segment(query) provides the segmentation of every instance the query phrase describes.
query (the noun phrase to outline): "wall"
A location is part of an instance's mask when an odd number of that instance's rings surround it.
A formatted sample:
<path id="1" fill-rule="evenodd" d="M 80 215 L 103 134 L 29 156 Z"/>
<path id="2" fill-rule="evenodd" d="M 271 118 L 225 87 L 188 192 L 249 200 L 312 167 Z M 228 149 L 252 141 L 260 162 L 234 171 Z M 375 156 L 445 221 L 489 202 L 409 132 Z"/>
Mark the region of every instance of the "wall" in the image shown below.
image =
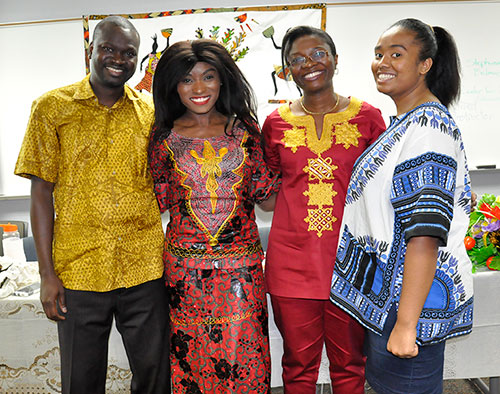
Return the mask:
<path id="1" fill-rule="evenodd" d="M 195 8 L 247 6 L 263 5 L 263 0 L 169 0 L 168 2 L 155 0 L 131 1 L 127 0 L 113 0 L 104 2 L 99 0 L 76 1 L 54 0 L 45 0 L 42 4 L 37 0 L 10 1 L 0 0 L 0 24 L 73 18 L 79 18 L 83 15 L 94 14 L 134 13 Z M 29 221 L 29 211 L 30 199 L 25 197 L 18 198 L 0 197 L 0 221 L 10 220 L 18 220 Z M 57 69 L 43 70 L 43 59 L 22 59 L 20 66 L 25 67 L 27 75 L 34 74 L 38 76 L 47 73 L 58 73 Z M 256 208 L 257 219 L 258 225 L 270 225 L 273 213 L 266 213 Z M 71 48 L 71 52 L 63 49 L 59 52 L 60 56 L 77 55 L 83 62 L 83 43 L 81 48 Z M 34 97 L 53 87 L 43 85 L 43 78 L 39 78 L 38 92 L 33 92 Z M 30 42 L 18 43 L 19 51 L 30 47 L 40 37 L 33 36 Z M 73 76 L 65 70 L 65 81 L 61 81 L 60 85 L 77 80 L 80 76 Z M 29 108 L 17 108 L 22 119 L 26 119 L 29 113 Z M 295 0 L 273 2 L 273 4 L 301 4 L 305 1 Z M 9 43 L 1 41 L 0 46 L 3 50 L 15 47 L 15 42 Z M 46 24 L 47 28 L 53 28 L 55 36 L 57 36 L 58 23 Z M 15 162 L 17 148 L 7 153 L 13 157 L 10 161 Z M 11 74 L 4 66 L 0 66 L 0 73 L 5 72 L 6 76 Z M 29 190 L 29 180 L 23 180 L 26 184 L 25 190 Z M 70 72 L 81 73 L 81 70 L 75 69 Z M 15 63 L 16 59 L 12 57 L 9 62 Z M 50 56 L 59 56 L 57 51 Z M 57 38 L 66 40 L 67 36 Z M 11 101 L 15 102 L 15 98 L 10 97 Z M 7 109 L 0 107 L 2 112 Z M 79 20 L 73 23 L 81 24 Z M 24 94 L 21 88 L 19 94 Z M 8 60 L 4 58 L 3 64 Z M 9 84 L 13 82 L 9 80 Z"/>
<path id="2" fill-rule="evenodd" d="M 23 221 L 30 223 L 30 217 L 29 213 L 30 205 L 30 200 L 28 196 L 24 198 L 8 199 L 0 199 L 0 222 L 5 223 L 10 220 Z M 28 226 L 28 231 L 31 235 L 31 226 Z"/>
<path id="3" fill-rule="evenodd" d="M 84 0 L 45 0 L 41 2 L 37 0 L 27 0 L 17 1 L 0 0 L 0 23 L 43 20 L 48 20 L 68 18 L 79 18 L 83 15 L 94 14 L 123 14 L 183 9 L 208 8 L 217 8 L 268 5 L 293 4 L 315 3 L 314 1 L 294 0 L 277 1 L 255 0 L 144 0 L 139 1 L 123 0 Z M 347 0 L 346 2 L 352 2 L 355 0 Z"/>
<path id="4" fill-rule="evenodd" d="M 83 24 L 81 19 L 38 23 L 26 23 L 18 25 L 0 26 L 0 42 L 4 56 L 0 64 L 0 86 L 12 86 L 8 94 L 0 95 L 0 107 L 3 114 L 0 118 L 0 195 L 9 196 L 29 195 L 29 182 L 14 175 L 13 171 L 26 129 L 32 102 L 42 94 L 57 87 L 67 85 L 85 77 L 85 57 Z M 279 105 L 267 102 L 270 100 L 298 98 L 298 91 L 293 85 L 279 78 L 273 78 L 274 67 L 280 63 L 280 52 L 264 32 L 274 29 L 274 38 L 280 42 L 288 27 L 302 23 L 321 28 L 321 18 L 325 11 L 324 6 L 322 10 L 314 9 L 267 11 L 248 11 L 248 20 L 243 23 L 237 20 L 243 11 L 213 12 L 186 13 L 156 18 L 135 18 L 131 20 L 142 38 L 137 59 L 147 59 L 151 50 L 152 36 L 158 36 L 158 46 L 161 51 L 167 44 L 186 39 L 194 39 L 199 30 L 207 37 L 215 25 L 220 28 L 217 41 L 222 42 L 226 29 L 233 29 L 235 34 L 226 45 L 236 52 L 244 51 L 237 64 L 253 87 L 257 99 L 259 119 L 263 119 Z M 144 76 L 144 71 L 140 66 L 128 82 L 130 86 L 136 86 Z M 88 32 L 91 37 L 98 21 L 91 19 L 88 23 Z M 172 30 L 168 41 L 160 32 L 167 27 Z M 279 91 L 275 92 L 274 85 Z"/>
<path id="5" fill-rule="evenodd" d="M 135 13 L 165 10 L 168 5 L 169 10 L 175 9 L 263 5 L 263 0 L 169 0 L 167 5 L 165 1 L 147 0 L 142 1 L 116 0 L 103 2 L 99 0 L 76 1 L 54 0 L 47 0 L 42 3 L 36 0 L 10 1 L 0 0 L 0 23 L 41 20 L 50 20 L 62 18 L 78 18 L 85 14 Z M 500 171 L 485 171 L 473 171 L 471 175 L 473 188 L 478 194 L 489 193 L 500 194 Z M 0 199 L 0 220 L 13 219 L 29 221 L 29 199 L 24 198 L 20 199 Z M 23 62 L 29 65 L 31 72 L 38 73 L 41 65 L 41 59 L 24 58 Z M 257 210 L 257 214 L 259 223 L 269 224 L 272 216 Z M 277 1 L 273 4 L 300 4 L 306 2 L 298 0 Z M 359 3 L 359 1 L 351 0 L 345 0 L 341 3 Z M 20 50 L 29 46 L 30 43 L 23 43 Z M 356 31 L 349 30 L 349 34 L 356 34 Z M 5 43 L 0 43 L 3 50 Z M 483 2 L 478 2 L 478 7 Z"/>

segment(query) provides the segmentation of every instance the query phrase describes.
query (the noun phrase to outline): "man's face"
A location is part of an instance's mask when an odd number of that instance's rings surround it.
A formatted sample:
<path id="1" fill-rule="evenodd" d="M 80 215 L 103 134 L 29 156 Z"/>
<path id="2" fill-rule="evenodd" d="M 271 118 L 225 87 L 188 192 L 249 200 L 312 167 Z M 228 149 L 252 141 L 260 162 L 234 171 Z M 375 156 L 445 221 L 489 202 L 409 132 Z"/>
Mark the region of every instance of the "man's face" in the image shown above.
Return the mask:
<path id="1" fill-rule="evenodd" d="M 135 71 L 137 66 L 137 58 L 139 46 L 139 38 L 135 31 L 111 24 L 106 24 L 95 37 L 93 42 L 90 47 L 91 84 L 94 86 L 99 85 L 104 88 L 117 88 L 121 87 L 131 78 Z"/>

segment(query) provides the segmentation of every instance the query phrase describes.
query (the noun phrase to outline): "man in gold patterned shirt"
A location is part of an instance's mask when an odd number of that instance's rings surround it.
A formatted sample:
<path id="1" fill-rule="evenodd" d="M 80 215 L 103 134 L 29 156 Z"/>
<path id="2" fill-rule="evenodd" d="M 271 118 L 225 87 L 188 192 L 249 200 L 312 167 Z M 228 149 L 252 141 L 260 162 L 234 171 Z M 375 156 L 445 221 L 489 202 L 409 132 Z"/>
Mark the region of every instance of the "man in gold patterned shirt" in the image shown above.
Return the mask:
<path id="1" fill-rule="evenodd" d="M 38 256 L 41 279 L 41 300 L 47 317 L 58 322 L 63 393 L 105 393 L 108 340 L 113 318 L 122 336 L 132 371 L 131 393 L 170 393 L 169 372 L 168 310 L 163 279 L 162 247 L 163 237 L 160 215 L 147 165 L 147 148 L 153 113 L 152 103 L 124 84 L 136 70 L 140 36 L 129 20 L 114 16 L 105 19 L 96 26 L 90 50 L 91 74 L 80 82 L 48 92 L 34 102 L 28 127 L 15 169 L 16 174 L 31 179 L 31 218 Z"/>

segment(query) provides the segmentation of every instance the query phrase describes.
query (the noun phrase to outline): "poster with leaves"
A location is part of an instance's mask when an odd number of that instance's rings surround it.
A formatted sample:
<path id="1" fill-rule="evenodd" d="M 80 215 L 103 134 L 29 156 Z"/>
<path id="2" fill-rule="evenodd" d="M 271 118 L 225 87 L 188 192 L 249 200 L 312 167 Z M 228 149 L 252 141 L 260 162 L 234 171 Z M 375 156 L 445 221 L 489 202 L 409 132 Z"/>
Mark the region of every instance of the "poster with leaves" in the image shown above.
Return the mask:
<path id="1" fill-rule="evenodd" d="M 258 105 L 258 116 L 261 123 L 270 112 L 283 102 L 298 97 L 299 92 L 290 77 L 282 67 L 280 53 L 281 41 L 288 28 L 299 25 L 309 25 L 321 28 L 325 27 L 326 7 L 320 4 L 235 8 L 184 10 L 128 15 L 122 15 L 129 18 L 139 32 L 141 39 L 139 62 L 136 73 L 129 81 L 129 85 L 144 92 L 150 92 L 152 79 L 156 65 L 164 50 L 174 42 L 201 38 L 214 39 L 226 48 L 251 84 L 255 92 Z M 93 31 L 98 22 L 109 15 L 89 15 L 84 18 L 84 34 L 86 63 L 88 67 L 88 51 Z"/>

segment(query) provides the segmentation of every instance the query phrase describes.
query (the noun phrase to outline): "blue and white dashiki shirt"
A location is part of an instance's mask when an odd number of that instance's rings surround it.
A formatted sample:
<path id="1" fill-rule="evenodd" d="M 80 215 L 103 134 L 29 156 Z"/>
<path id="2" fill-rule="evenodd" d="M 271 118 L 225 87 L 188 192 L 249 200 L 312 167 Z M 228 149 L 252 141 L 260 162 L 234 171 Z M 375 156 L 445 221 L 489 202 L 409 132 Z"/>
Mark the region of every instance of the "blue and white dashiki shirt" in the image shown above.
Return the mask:
<path id="1" fill-rule="evenodd" d="M 438 342 L 454 336 L 469 333 L 472 327 L 473 289 L 471 265 L 463 242 L 469 221 L 471 192 L 469 176 L 461 134 L 447 109 L 439 103 L 430 102 L 421 105 L 407 113 L 391 119 L 391 125 L 359 159 L 354 166 L 348 190 L 331 288 L 331 301 L 349 313 L 367 328 L 377 333 L 381 333 L 391 305 L 400 300 L 405 253 L 408 241 L 412 236 L 430 236 L 438 238 L 440 243 L 436 274 L 417 326 L 417 343 L 421 345 Z"/>

